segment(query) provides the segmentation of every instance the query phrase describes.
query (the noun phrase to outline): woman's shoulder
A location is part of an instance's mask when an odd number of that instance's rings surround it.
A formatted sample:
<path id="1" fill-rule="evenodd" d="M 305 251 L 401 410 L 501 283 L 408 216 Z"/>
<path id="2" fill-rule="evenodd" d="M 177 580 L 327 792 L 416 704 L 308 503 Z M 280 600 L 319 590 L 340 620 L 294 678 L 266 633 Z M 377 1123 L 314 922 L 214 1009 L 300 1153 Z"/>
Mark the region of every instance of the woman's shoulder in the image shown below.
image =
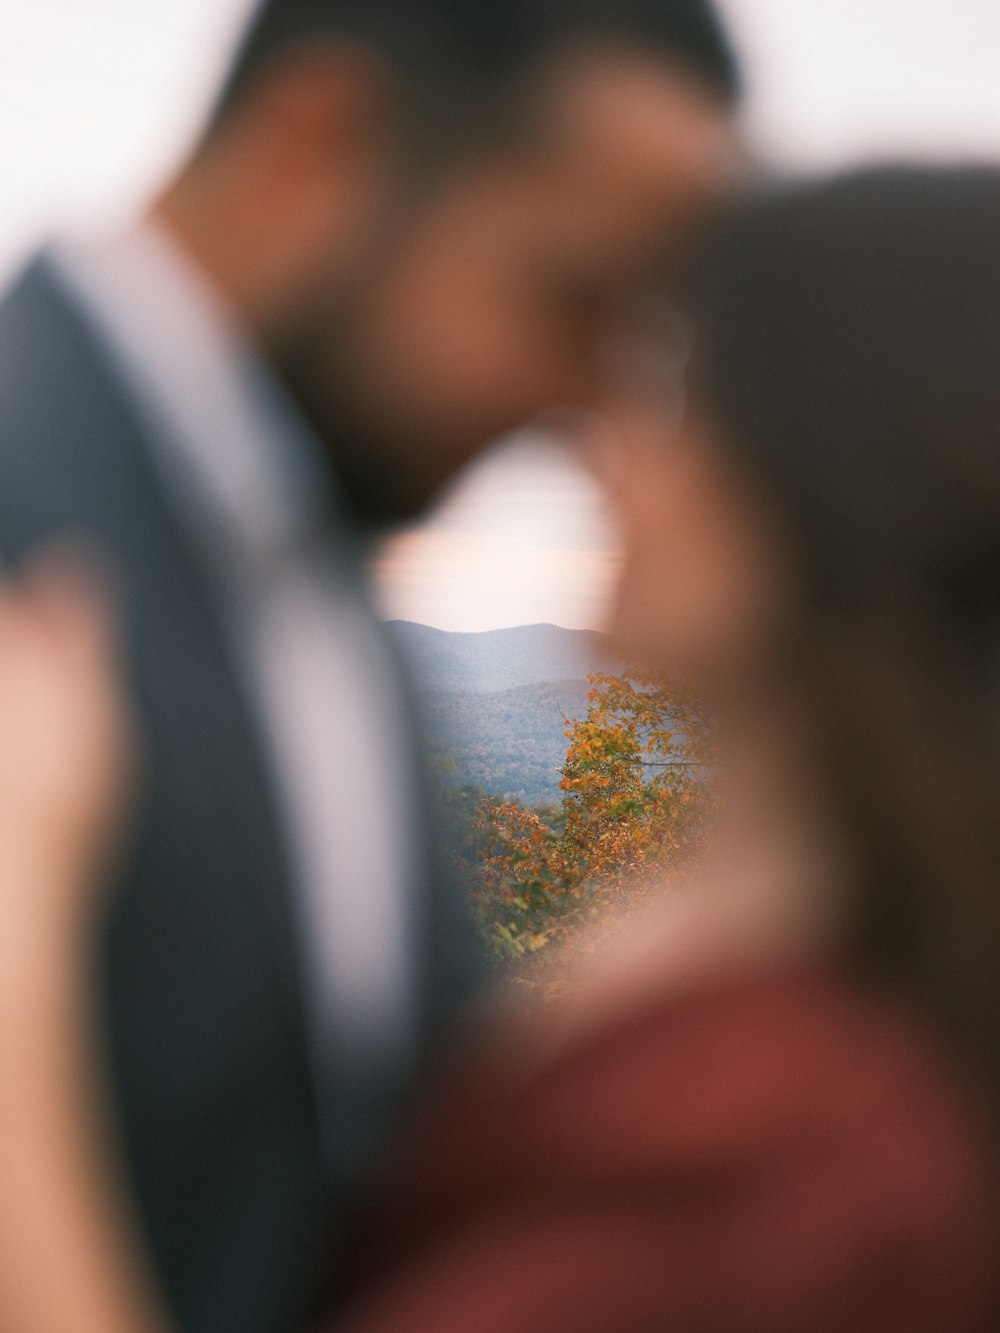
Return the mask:
<path id="1" fill-rule="evenodd" d="M 592 1134 L 595 1149 L 602 1136 L 627 1140 L 628 1151 L 639 1157 L 655 1152 L 690 1162 L 694 1154 L 721 1159 L 741 1151 L 766 1156 L 791 1151 L 790 1134 L 811 1135 L 826 1153 L 838 1141 L 873 1142 L 885 1124 L 899 1143 L 902 1125 L 943 1142 L 953 1128 L 960 1127 L 959 1142 L 970 1143 L 970 1130 L 984 1120 L 967 1075 L 933 1026 L 897 997 L 863 981 L 834 960 L 810 956 L 736 959 L 681 982 L 672 975 L 659 988 L 646 984 L 628 1001 L 600 1016 L 591 1009 L 564 1025 L 555 1017 L 555 1036 L 543 1035 L 519 1054 L 512 1035 L 494 1065 L 488 1045 L 480 1049 L 468 1083 L 477 1085 L 484 1102 L 497 1109 L 515 1103 L 560 1140 Z M 538 1014 L 535 1026 L 545 1030 L 549 1016 Z"/>
<path id="2" fill-rule="evenodd" d="M 518 1068 L 516 1055 L 482 1050 L 452 1080 L 411 1143 L 399 1217 L 410 1236 L 459 1235 L 491 1219 L 592 1219 L 597 1236 L 606 1211 L 608 1247 L 624 1223 L 634 1261 L 647 1257 L 629 1280 L 646 1285 L 643 1299 L 677 1320 L 690 1299 L 693 1319 L 703 1300 L 721 1312 L 715 1328 L 971 1328 L 992 1294 L 997 1236 L 991 1142 L 975 1096 L 934 1031 L 900 1003 L 817 959 L 747 960 L 688 981 L 644 988 L 629 1006 L 562 1033 L 559 1042 L 539 1048 Z"/>

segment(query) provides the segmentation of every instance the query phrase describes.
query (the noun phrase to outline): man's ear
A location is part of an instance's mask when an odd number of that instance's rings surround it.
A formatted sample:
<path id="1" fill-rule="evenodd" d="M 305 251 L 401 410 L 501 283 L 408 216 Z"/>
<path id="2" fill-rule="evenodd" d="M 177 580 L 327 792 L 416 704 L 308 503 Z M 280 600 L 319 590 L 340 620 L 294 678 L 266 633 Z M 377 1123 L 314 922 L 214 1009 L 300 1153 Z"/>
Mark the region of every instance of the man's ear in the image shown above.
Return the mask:
<path id="1" fill-rule="evenodd" d="M 257 86 L 248 94 L 244 121 L 285 158 L 295 160 L 301 168 L 313 168 L 342 179 L 345 185 L 354 173 L 370 171 L 372 157 L 384 157 L 391 147 L 397 101 L 392 73 L 377 53 L 357 43 L 334 41 L 293 48 L 273 62 L 272 66 L 260 75 Z"/>
<path id="2" fill-rule="evenodd" d="M 251 328 L 264 327 L 280 317 L 322 278 L 352 269 L 370 238 L 394 174 L 397 90 L 391 69 L 360 44 L 332 42 L 297 47 L 278 57 L 250 81 L 158 203 L 156 210 Z"/>

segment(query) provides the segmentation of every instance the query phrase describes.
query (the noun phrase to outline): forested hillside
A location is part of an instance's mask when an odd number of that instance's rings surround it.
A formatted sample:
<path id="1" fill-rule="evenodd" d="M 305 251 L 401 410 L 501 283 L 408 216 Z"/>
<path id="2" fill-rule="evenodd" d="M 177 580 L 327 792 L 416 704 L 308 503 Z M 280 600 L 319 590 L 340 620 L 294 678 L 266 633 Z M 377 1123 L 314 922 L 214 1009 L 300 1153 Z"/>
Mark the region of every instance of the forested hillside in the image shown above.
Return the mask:
<path id="1" fill-rule="evenodd" d="M 559 800 L 560 769 L 565 759 L 567 721 L 586 715 L 589 684 L 585 679 L 541 683 L 489 694 L 432 693 L 426 697 L 425 708 L 432 751 L 455 764 L 453 769 L 444 773 L 445 779 L 459 786 L 475 786 L 488 793 L 515 798 L 531 806 Z"/>
<path id="2" fill-rule="evenodd" d="M 600 635 L 548 625 L 525 626 L 476 634 L 447 632 L 407 622 L 392 622 L 392 627 L 421 688 L 430 748 L 450 765 L 443 770 L 445 780 L 456 786 L 474 786 L 490 794 L 515 798 L 530 806 L 559 801 L 560 770 L 565 758 L 567 721 L 587 714 L 588 674 L 608 666 Z"/>

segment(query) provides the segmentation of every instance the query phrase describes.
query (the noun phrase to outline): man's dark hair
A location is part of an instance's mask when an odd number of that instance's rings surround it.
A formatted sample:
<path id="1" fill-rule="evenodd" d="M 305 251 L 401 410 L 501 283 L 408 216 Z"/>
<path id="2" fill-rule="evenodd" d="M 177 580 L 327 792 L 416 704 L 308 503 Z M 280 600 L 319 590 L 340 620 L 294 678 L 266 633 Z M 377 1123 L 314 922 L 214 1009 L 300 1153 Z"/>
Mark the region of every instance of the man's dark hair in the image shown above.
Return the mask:
<path id="1" fill-rule="evenodd" d="M 727 101 L 736 97 L 738 82 L 735 60 L 710 0 L 264 0 L 248 29 L 220 101 L 220 115 L 236 103 L 261 72 L 282 52 L 323 39 L 346 39 L 373 47 L 389 60 L 410 92 L 424 105 L 452 97 L 456 106 L 487 99 L 534 62 L 563 47 L 591 40 L 630 44 L 672 58 L 703 76 Z"/>

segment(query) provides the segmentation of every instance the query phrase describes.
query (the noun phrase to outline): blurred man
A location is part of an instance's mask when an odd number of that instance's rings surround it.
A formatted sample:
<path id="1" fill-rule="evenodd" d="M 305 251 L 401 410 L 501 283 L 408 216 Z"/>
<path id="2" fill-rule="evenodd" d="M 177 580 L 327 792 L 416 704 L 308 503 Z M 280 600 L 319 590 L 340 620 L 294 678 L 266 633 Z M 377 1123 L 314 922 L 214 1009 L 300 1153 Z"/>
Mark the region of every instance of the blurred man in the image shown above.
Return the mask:
<path id="1" fill-rule="evenodd" d="M 179 1325 L 190 1333 L 251 1333 L 299 1327 L 345 1228 L 346 1212 L 395 1094 L 467 988 L 474 964 L 459 910 L 435 870 L 421 767 L 404 688 L 369 606 L 361 559 L 364 535 L 417 514 L 489 439 L 550 407 L 585 403 L 628 358 L 630 298 L 646 267 L 683 240 L 732 174 L 735 73 L 726 43 L 702 0 L 532 0 L 271 0 L 258 10 L 201 144 L 144 222 L 113 242 L 59 247 L 31 266 L 0 307 L 0 546 L 11 563 L 65 532 L 98 551 L 118 589 L 143 761 L 136 824 L 101 939 L 103 999 L 112 1087 L 141 1221 Z"/>

